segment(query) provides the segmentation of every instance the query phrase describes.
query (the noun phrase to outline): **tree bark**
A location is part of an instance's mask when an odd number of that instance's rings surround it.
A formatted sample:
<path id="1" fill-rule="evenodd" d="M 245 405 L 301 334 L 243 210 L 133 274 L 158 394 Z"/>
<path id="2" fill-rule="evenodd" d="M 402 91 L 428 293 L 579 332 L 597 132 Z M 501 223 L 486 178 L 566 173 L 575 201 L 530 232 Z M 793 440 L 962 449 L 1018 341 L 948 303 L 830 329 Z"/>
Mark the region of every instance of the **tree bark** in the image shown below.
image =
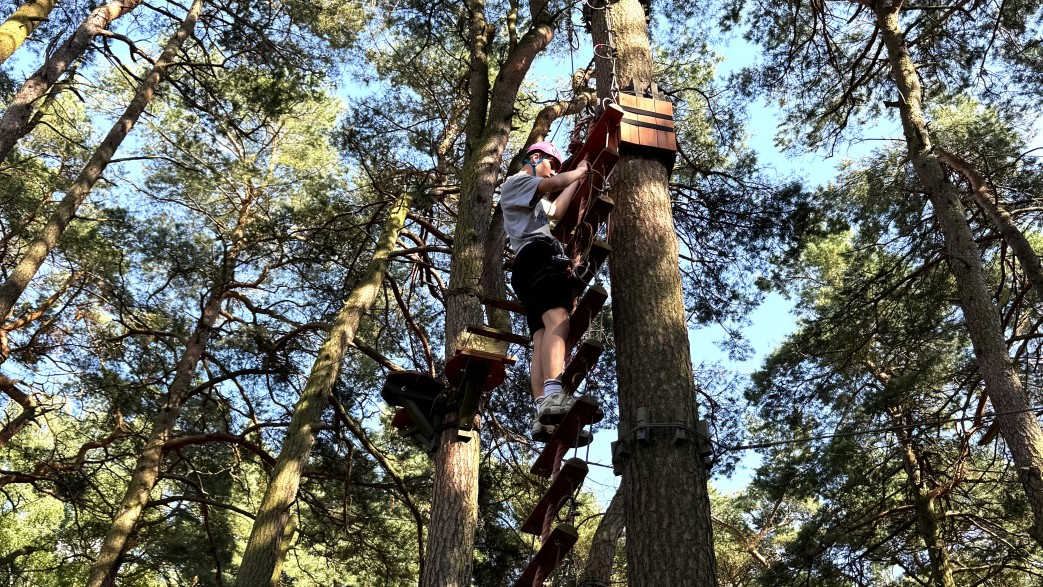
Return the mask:
<path id="1" fill-rule="evenodd" d="M 71 65 L 75 61 L 81 57 L 95 36 L 108 27 L 112 21 L 130 12 L 140 4 L 142 0 L 114 0 L 94 10 L 73 33 L 20 88 L 0 120 L 0 162 L 5 159 L 17 141 L 28 132 L 28 126 L 33 103 L 45 94 L 48 90 Z"/>
<path id="2" fill-rule="evenodd" d="M 0 374 L 0 392 L 4 393 L 13 401 L 21 406 L 22 412 L 10 421 L 6 423 L 0 431 L 0 450 L 4 447 L 10 439 L 38 417 L 40 405 L 38 401 L 31 395 L 23 392 L 17 388 L 17 382 Z"/>
<path id="3" fill-rule="evenodd" d="M 964 318 L 989 399 L 996 410 L 1001 432 L 1012 457 L 1034 518 L 1030 533 L 1037 542 L 1043 545 L 1043 433 L 1010 358 L 1003 333 L 998 310 L 991 297 L 985 275 L 980 251 L 975 242 L 956 188 L 948 180 L 941 163 L 934 151 L 922 106 L 922 92 L 917 73 L 899 24 L 899 6 L 883 0 L 876 0 L 871 4 L 887 50 L 892 73 L 900 98 L 898 105 L 912 167 L 931 204 L 943 236 L 947 263 L 954 277 Z"/>
<path id="4" fill-rule="evenodd" d="M 1003 239 L 1011 249 L 1021 265 L 1027 280 L 1038 296 L 1043 296 L 1043 264 L 1025 235 L 1014 222 L 1010 213 L 997 202 L 995 196 L 989 189 L 984 178 L 971 163 L 935 145 L 934 151 L 938 156 L 939 160 L 966 178 L 971 188 L 970 193 L 973 200 L 987 215 Z"/>
<path id="5" fill-rule="evenodd" d="M 304 389 L 295 407 L 291 422 L 254 522 L 235 583 L 235 587 L 255 587 L 271 584 L 279 562 L 281 547 L 299 486 L 301 474 L 306 464 L 333 387 L 339 373 L 341 361 L 352 342 L 362 317 L 372 306 L 380 290 L 387 264 L 404 224 L 410 201 L 409 193 L 402 193 L 396 200 L 384 225 L 383 230 L 362 282 L 352 291 L 341 308 L 312 368 Z"/>
<path id="6" fill-rule="evenodd" d="M 932 583 L 937 587 L 956 587 L 952 571 L 952 565 L 948 555 L 946 543 L 941 531 L 942 514 L 940 511 L 932 488 L 922 474 L 921 458 L 907 428 L 902 426 L 908 423 L 903 421 L 902 410 L 889 410 L 896 426 L 896 434 L 902 449 L 903 466 L 906 472 L 907 481 L 916 511 L 918 530 L 927 550 L 931 568 Z"/>
<path id="7" fill-rule="evenodd" d="M 591 548 L 588 555 L 586 563 L 579 577 L 578 587 L 608 587 L 611 583 L 613 563 L 615 558 L 617 544 L 622 535 L 625 528 L 625 500 L 622 491 L 617 491 L 605 512 L 592 539 Z"/>
<path id="8" fill-rule="evenodd" d="M 483 283 L 483 274 L 501 270 L 502 239 L 490 233 L 494 196 L 500 163 L 510 132 L 518 91 L 534 59 L 553 39 L 553 21 L 545 3 L 530 2 L 532 26 L 511 48 L 490 89 L 490 55 L 495 28 L 484 20 L 484 3 L 480 0 L 468 0 L 467 4 L 471 50 L 468 90 L 471 100 L 465 128 L 467 147 L 461 173 L 461 187 L 446 303 L 445 335 L 447 359 L 458 349 L 468 347 L 503 352 L 502 345 L 486 344 L 476 338 L 466 340 L 465 326 L 483 321 L 482 308 L 474 295 Z M 435 461 L 431 513 L 424 570 L 420 583 L 421 587 L 462 587 L 470 585 L 477 523 L 479 434 L 470 432 L 470 441 L 460 442 L 451 430 L 441 435 Z M 456 414 L 447 414 L 445 422 L 456 421 Z M 488 250 L 498 245 L 496 253 Z"/>
<path id="9" fill-rule="evenodd" d="M 167 43 L 155 65 L 138 88 L 132 100 L 122 115 L 93 154 L 79 175 L 48 220 L 39 237 L 31 245 L 23 258 L 0 287 L 0 323 L 7 318 L 19 298 L 75 215 L 77 210 L 102 174 L 120 145 L 153 98 L 160 81 L 175 55 L 194 28 L 202 7 L 202 0 L 195 0 L 184 20 L 175 34 Z M 7 129 L 0 127 L 0 142 L 9 136 Z M 135 5 L 127 0 L 127 11 Z M 122 5 L 122 2 L 114 2 L 105 6 Z M 13 105 L 3 117 L 6 121 Z"/>
<path id="10" fill-rule="evenodd" d="M 669 175 L 663 162 L 636 154 L 622 156 L 612 175 L 614 203 L 609 237 L 612 299 L 621 421 L 635 424 L 639 407 L 647 409 L 651 422 L 674 422 L 679 414 L 689 426 L 698 419 L 693 390 L 693 377 L 682 294 L 677 242 L 668 192 Z M 658 586 L 716 586 L 717 580 L 706 472 L 693 441 L 675 445 L 671 429 L 652 429 L 648 445 L 635 444 L 633 454 L 623 462 L 622 489 L 626 496 L 628 583 L 631 587 Z M 652 81 L 653 68 L 644 11 L 638 0 L 622 0 L 594 13 L 595 43 L 608 43 L 607 28 L 611 24 L 619 79 L 624 82 L 633 78 L 640 86 Z M 603 59 L 596 60 L 599 97 L 603 99 L 611 85 L 611 71 Z"/>
<path id="11" fill-rule="evenodd" d="M 46 19 L 56 4 L 56 0 L 29 0 L 17 9 L 14 14 L 5 21 L 0 27 L 0 64 L 4 63 L 24 42 L 40 23 Z"/>
<path id="12" fill-rule="evenodd" d="M 226 256 L 219 282 L 212 287 L 195 330 L 175 368 L 175 376 L 169 387 L 166 399 L 153 423 L 146 445 L 139 457 L 116 515 L 106 535 L 96 560 L 89 573 L 87 587 L 98 587 L 114 585 L 120 564 L 120 559 L 129 542 L 130 537 L 158 479 L 165 445 L 180 413 L 180 409 L 192 389 L 196 368 L 204 352 L 220 312 L 227 287 L 234 275 L 234 252 Z"/>

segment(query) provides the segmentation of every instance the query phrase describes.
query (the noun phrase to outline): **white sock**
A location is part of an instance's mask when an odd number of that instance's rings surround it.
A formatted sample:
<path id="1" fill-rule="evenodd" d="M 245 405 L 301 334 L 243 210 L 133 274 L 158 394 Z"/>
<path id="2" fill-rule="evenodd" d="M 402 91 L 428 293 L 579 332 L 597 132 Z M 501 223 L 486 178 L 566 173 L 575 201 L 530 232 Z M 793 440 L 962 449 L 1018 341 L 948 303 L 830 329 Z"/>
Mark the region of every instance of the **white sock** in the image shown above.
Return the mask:
<path id="1" fill-rule="evenodd" d="M 559 393 L 563 392 L 562 382 L 558 379 L 548 379 L 544 381 L 544 398 L 554 393 Z"/>

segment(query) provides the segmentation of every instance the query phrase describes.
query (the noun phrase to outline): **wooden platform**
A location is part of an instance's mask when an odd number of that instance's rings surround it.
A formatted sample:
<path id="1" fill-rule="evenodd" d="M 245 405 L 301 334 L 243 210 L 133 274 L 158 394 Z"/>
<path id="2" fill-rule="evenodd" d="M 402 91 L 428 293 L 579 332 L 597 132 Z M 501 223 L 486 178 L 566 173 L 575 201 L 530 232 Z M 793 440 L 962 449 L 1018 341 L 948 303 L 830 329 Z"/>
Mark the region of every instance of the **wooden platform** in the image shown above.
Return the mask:
<path id="1" fill-rule="evenodd" d="M 544 448 L 532 466 L 531 473 L 546 478 L 550 478 L 565 452 L 571 448 L 580 429 L 594 422 L 599 407 L 596 401 L 590 396 L 582 396 L 577 398 L 572 407 L 561 422 L 557 425 L 551 439 L 545 444 Z"/>
<path id="2" fill-rule="evenodd" d="M 545 529 L 545 524 L 548 517 L 556 515 L 563 504 L 565 499 L 573 495 L 580 486 L 588 473 L 589 469 L 585 461 L 578 458 L 573 458 L 565 462 L 558 473 L 554 477 L 550 487 L 521 526 L 522 531 L 531 534 L 541 536 Z"/>
<path id="3" fill-rule="evenodd" d="M 514 583 L 514 587 L 541 587 L 544 581 L 554 570 L 571 550 L 578 539 L 578 530 L 569 524 L 562 523 L 556 526 L 548 538 L 542 543 L 541 547 L 525 569 L 519 579 Z"/>
<path id="4" fill-rule="evenodd" d="M 400 435 L 414 438 L 418 443 L 430 447 L 435 435 L 434 420 L 441 412 L 440 400 L 445 390 L 441 383 L 426 373 L 411 371 L 390 372 L 381 391 L 382 398 L 390 405 L 401 407 L 396 413 L 393 422 L 399 429 Z"/>
<path id="5" fill-rule="evenodd" d="M 459 387 L 466 375 L 468 369 L 476 366 L 480 363 L 487 363 L 489 367 L 483 382 L 482 391 L 488 391 L 502 384 L 505 378 L 506 367 L 515 364 L 516 358 L 468 348 L 464 348 L 456 351 L 453 357 L 447 362 L 444 370 L 447 381 L 454 387 Z"/>
<path id="6" fill-rule="evenodd" d="M 506 377 L 506 366 L 514 364 L 515 358 L 468 348 L 458 350 L 447 363 L 445 369 L 446 378 L 456 390 L 454 405 L 450 406 L 457 412 L 457 429 L 462 430 L 470 430 L 474 428 L 475 416 L 480 408 L 481 398 L 487 392 L 503 383 Z"/>

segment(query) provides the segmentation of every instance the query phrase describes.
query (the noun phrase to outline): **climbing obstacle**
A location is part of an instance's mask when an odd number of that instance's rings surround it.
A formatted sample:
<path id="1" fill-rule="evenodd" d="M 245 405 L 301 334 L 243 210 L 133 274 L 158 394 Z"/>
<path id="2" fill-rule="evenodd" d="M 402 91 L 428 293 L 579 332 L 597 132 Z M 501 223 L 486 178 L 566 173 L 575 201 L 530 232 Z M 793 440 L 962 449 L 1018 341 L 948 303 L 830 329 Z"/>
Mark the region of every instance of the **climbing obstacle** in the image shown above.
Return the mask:
<path id="1" fill-rule="evenodd" d="M 425 373 L 413 371 L 398 371 L 389 374 L 381 391 L 382 398 L 390 405 L 399 407 L 392 420 L 392 425 L 396 427 L 400 436 L 408 438 L 428 452 L 433 452 L 436 441 L 435 418 L 444 411 L 444 387 L 438 380 Z"/>
<path id="2" fill-rule="evenodd" d="M 566 340 L 566 359 L 561 379 L 565 392 L 573 394 L 597 363 L 605 348 L 596 341 L 582 339 L 590 325 L 607 300 L 608 293 L 603 287 L 591 284 L 612 250 L 598 235 L 606 231 L 614 202 L 602 192 L 607 190 L 609 176 L 618 159 L 620 128 L 626 111 L 614 104 L 609 104 L 589 127 L 586 140 L 563 165 L 562 171 L 574 169 L 578 161 L 585 159 L 591 161 L 590 173 L 581 181 L 569 207 L 551 233 L 564 245 L 566 254 L 573 262 L 574 305 L 569 318 L 569 334 Z M 532 466 L 531 473 L 552 480 L 549 488 L 523 523 L 522 531 L 539 536 L 541 540 L 539 549 L 513 587 L 539 587 L 571 550 L 578 538 L 577 529 L 566 523 L 555 524 L 560 511 L 579 490 L 588 471 L 585 461 L 575 458 L 564 460 L 568 451 L 590 439 L 581 432 L 587 427 L 600 421 L 605 416 L 592 396 L 580 396 L 557 426 Z"/>

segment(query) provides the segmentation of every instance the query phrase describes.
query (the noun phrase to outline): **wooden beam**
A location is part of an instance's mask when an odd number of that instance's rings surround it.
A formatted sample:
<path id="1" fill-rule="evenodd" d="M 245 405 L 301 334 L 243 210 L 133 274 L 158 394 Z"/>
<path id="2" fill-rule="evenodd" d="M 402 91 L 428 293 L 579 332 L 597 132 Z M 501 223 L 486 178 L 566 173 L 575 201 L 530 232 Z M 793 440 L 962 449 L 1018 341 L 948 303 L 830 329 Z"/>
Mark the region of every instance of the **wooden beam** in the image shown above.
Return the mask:
<path id="1" fill-rule="evenodd" d="M 595 316 L 599 313 L 608 297 L 608 292 L 601 285 L 594 285 L 587 289 L 569 318 L 569 332 L 566 341 L 565 355 L 568 355 L 586 332 Z"/>
<path id="2" fill-rule="evenodd" d="M 549 488 L 521 526 L 522 531 L 530 534 L 543 535 L 545 522 L 549 515 L 555 515 L 560 510 L 565 498 L 574 494 L 585 478 L 589 470 L 586 462 L 578 458 L 573 458 L 566 461 L 554 478 Z"/>
<path id="3" fill-rule="evenodd" d="M 578 530 L 569 524 L 562 523 L 556 527 L 527 566 L 518 580 L 514 583 L 514 587 L 534 587 L 541 586 L 543 582 L 554 570 L 571 550 L 578 539 Z"/>
<path id="4" fill-rule="evenodd" d="M 574 393 L 579 386 L 597 363 L 605 348 L 601 343 L 591 340 L 585 340 L 569 359 L 561 376 L 562 385 L 568 393 Z"/>
<path id="5" fill-rule="evenodd" d="M 550 478 L 554 471 L 556 465 L 560 462 L 559 449 L 566 450 L 572 447 L 580 429 L 594 422 L 599 407 L 596 401 L 590 396 L 582 396 L 577 398 L 574 404 L 561 422 L 557 424 L 550 440 L 545 444 L 544 449 L 537 458 L 530 470 L 533 474 L 546 478 Z"/>
<path id="6" fill-rule="evenodd" d="M 509 343 L 527 346 L 531 343 L 531 339 L 527 336 L 515 334 L 510 332 L 499 330 L 487 325 L 470 325 L 466 327 L 468 333 Z"/>

